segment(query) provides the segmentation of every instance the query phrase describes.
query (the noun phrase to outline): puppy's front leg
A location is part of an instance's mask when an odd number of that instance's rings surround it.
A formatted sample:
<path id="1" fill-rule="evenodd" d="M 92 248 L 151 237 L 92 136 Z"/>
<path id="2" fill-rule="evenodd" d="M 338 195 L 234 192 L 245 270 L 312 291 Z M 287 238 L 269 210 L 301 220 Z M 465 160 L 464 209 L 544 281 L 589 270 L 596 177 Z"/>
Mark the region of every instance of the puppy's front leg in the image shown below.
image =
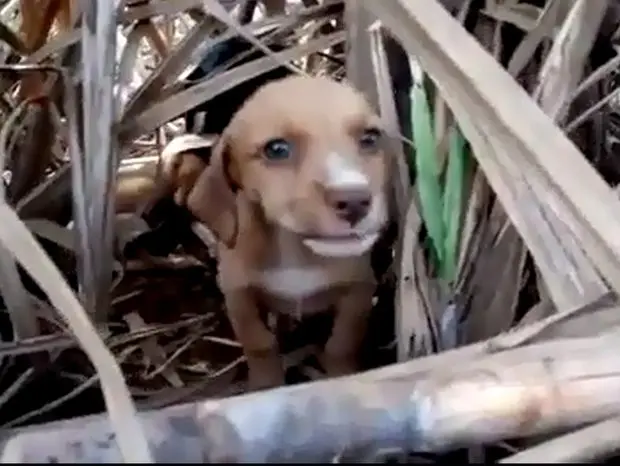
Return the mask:
<path id="1" fill-rule="evenodd" d="M 284 374 L 275 335 L 268 329 L 260 318 L 259 309 L 249 290 L 239 290 L 226 293 L 225 300 L 227 308 L 227 312 L 237 339 L 242 346 L 246 357 L 249 370 L 249 385 L 251 389 L 260 389 L 282 385 L 284 381 Z"/>
<path id="2" fill-rule="evenodd" d="M 369 315 L 372 308 L 372 300 L 374 288 L 370 283 L 351 286 L 347 292 L 340 298 L 335 307 L 335 316 L 331 335 L 325 346 L 323 362 L 327 375 L 332 376 L 339 376 L 352 373 L 357 370 L 360 347 L 366 332 Z"/>

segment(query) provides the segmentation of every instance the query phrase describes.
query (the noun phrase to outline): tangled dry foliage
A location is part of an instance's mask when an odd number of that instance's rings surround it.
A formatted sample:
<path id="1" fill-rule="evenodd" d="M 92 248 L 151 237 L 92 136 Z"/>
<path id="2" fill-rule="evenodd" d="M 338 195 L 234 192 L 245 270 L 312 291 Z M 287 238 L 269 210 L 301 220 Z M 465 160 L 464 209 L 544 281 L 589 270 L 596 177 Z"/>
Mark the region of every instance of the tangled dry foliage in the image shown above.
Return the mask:
<path id="1" fill-rule="evenodd" d="M 510 0 L 488 0 L 467 31 L 462 27 L 472 0 L 307 0 L 289 3 L 283 15 L 281 2 L 194 0 L 127 1 L 11 0 L 0 6 L 1 65 L 0 70 L 0 162 L 4 176 L 0 206 L 0 286 L 6 310 L 2 318 L 0 420 L 6 428 L 103 411 L 98 397 L 85 395 L 100 386 L 110 420 L 91 418 L 6 434 L 3 461 L 109 462 L 222 461 L 356 461 L 394 457 L 407 462 L 412 451 L 445 452 L 465 447 L 470 463 L 491 459 L 481 445 L 500 445 L 502 462 L 597 461 L 620 450 L 619 358 L 620 222 L 620 202 L 609 185 L 608 167 L 590 153 L 593 147 L 611 152 L 620 139 L 620 121 L 614 109 L 617 58 L 591 71 L 586 61 L 610 0 L 548 0 L 541 8 Z M 156 189 L 159 151 L 170 138 L 184 130 L 178 118 L 189 109 L 262 72 L 290 62 L 297 72 L 345 76 L 368 94 L 391 131 L 396 162 L 392 190 L 399 217 L 393 263 L 382 274 L 377 314 L 395 311 L 395 352 L 400 363 L 349 377 L 224 398 L 242 390 L 243 355 L 228 329 L 213 276 L 215 268 L 196 226 L 169 257 L 124 258 L 124 244 L 145 231 L 136 212 L 120 214 L 126 194 L 139 185 Z M 420 159 L 420 144 L 400 129 L 388 60 L 386 33 L 401 44 L 413 61 L 417 88 L 426 87 L 431 97 L 437 166 L 445 173 L 449 157 L 445 142 L 456 121 L 471 150 L 469 167 L 461 173 L 456 277 L 445 282 L 432 267 L 424 235 L 429 226 L 423 215 L 425 173 L 411 181 L 409 153 L 412 143 Z M 179 84 L 209 48 L 239 34 L 268 56 L 215 73 L 187 88 Z M 290 346 L 286 361 L 308 380 L 321 377 L 307 360 L 314 347 L 298 338 Z M 502 55 L 501 30 L 508 23 L 525 31 L 504 70 L 494 58 Z M 600 138 L 580 139 L 578 129 L 595 122 Z M 289 44 L 283 52 L 273 53 L 264 44 L 276 38 Z M 254 35 L 269 25 L 275 29 L 260 41 Z M 221 399 L 177 405 L 209 396 Z M 153 410 L 136 416 L 136 406 Z"/>

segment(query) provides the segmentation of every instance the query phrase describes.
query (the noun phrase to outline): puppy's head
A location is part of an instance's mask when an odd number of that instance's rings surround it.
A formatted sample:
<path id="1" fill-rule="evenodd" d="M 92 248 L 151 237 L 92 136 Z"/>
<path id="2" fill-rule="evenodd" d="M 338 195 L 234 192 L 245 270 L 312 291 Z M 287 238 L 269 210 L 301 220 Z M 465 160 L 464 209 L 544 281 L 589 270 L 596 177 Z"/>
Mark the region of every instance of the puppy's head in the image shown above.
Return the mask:
<path id="1" fill-rule="evenodd" d="M 188 200 L 188 207 L 229 247 L 234 245 L 237 228 L 235 192 L 242 189 L 247 199 L 262 211 L 261 219 L 301 235 L 305 245 L 319 255 L 337 257 L 361 255 L 370 249 L 387 219 L 385 188 L 388 163 L 379 119 L 362 95 L 350 86 L 327 78 L 295 76 L 272 82 L 259 89 L 236 114 L 216 145 L 211 164 L 200 176 Z"/>

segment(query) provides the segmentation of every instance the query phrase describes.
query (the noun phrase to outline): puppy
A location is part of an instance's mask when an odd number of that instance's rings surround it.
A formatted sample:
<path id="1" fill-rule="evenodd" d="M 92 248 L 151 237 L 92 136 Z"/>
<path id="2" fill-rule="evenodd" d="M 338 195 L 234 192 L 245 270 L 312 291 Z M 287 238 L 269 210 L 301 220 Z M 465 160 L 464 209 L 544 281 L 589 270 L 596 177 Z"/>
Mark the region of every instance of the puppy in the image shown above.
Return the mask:
<path id="1" fill-rule="evenodd" d="M 375 284 L 370 262 L 370 252 L 387 220 L 386 182 L 388 162 L 379 119 L 362 95 L 350 86 L 330 79 L 295 76 L 268 83 L 251 96 L 234 116 L 215 146 L 209 166 L 201 173 L 188 197 L 188 209 L 212 231 L 220 243 L 218 283 L 224 295 L 230 321 L 247 358 L 251 389 L 282 385 L 284 377 L 275 337 L 261 320 L 262 311 L 290 313 L 298 317 L 303 314 L 333 309 L 335 314 L 332 332 L 324 349 L 323 364 L 329 376 L 343 375 L 356 370 L 358 349 L 364 336 Z"/>
<path id="2" fill-rule="evenodd" d="M 161 154 L 159 171 L 155 162 L 146 163 L 148 170 L 138 165 L 133 169 L 137 173 L 131 173 L 132 167 L 128 166 L 120 173 L 116 199 L 117 205 L 117 212 L 138 214 L 147 227 L 146 231 L 136 231 L 132 226 L 130 235 L 123 242 L 122 254 L 127 259 L 138 257 L 142 252 L 152 256 L 168 256 L 191 232 L 193 218 L 186 209 L 187 196 L 201 173 L 207 165 L 211 153 L 212 139 L 192 134 L 184 134 L 173 139 L 166 145 Z"/>
<path id="3" fill-rule="evenodd" d="M 180 206 L 186 206 L 187 198 L 199 175 L 207 165 L 214 139 L 193 134 L 185 134 L 172 139 L 164 148 L 161 155 L 161 181 L 168 191 L 172 191 L 172 195 L 176 204 Z"/>

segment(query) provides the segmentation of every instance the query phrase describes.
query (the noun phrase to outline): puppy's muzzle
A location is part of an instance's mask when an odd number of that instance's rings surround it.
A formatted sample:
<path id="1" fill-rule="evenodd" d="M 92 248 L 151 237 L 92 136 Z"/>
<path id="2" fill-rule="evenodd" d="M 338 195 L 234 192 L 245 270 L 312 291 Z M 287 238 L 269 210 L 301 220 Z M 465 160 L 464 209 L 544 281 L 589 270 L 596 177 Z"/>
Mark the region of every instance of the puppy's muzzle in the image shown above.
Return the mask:
<path id="1" fill-rule="evenodd" d="M 303 243 L 320 256 L 331 257 L 352 257 L 364 254 L 372 247 L 379 235 L 378 229 L 382 221 L 383 198 L 379 195 L 374 195 L 369 188 L 357 187 L 349 187 L 347 188 L 330 188 L 325 191 L 325 199 L 327 207 L 333 210 L 338 218 L 348 225 L 347 231 L 340 231 L 339 234 L 327 235 L 319 237 L 307 237 Z"/>
<path id="2" fill-rule="evenodd" d="M 372 200 L 372 194 L 369 190 L 362 188 L 347 188 L 343 189 L 328 189 L 326 192 L 326 199 L 327 203 L 335 212 L 338 218 L 345 221 L 354 227 L 368 215 Z"/>

